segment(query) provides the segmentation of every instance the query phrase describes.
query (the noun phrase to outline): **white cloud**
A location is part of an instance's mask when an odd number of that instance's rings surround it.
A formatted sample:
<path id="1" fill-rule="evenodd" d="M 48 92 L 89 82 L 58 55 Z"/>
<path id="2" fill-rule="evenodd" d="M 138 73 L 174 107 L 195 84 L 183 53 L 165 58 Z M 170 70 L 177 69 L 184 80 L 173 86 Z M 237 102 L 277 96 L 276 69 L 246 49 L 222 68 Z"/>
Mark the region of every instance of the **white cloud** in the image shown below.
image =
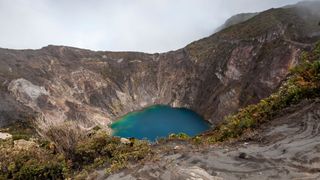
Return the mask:
<path id="1" fill-rule="evenodd" d="M 121 51 L 126 50 L 133 51 L 156 52 L 162 52 L 180 48 L 195 40 L 209 35 L 228 18 L 235 14 L 243 12 L 252 12 L 261 11 L 273 7 L 277 7 L 298 2 L 298 0 L 188 0 L 89 0 L 0 0 L 0 20 L 1 24 L 0 33 L 0 47 L 20 49 L 23 48 L 40 48 L 49 44 L 65 45 L 96 50 L 106 50 Z"/>

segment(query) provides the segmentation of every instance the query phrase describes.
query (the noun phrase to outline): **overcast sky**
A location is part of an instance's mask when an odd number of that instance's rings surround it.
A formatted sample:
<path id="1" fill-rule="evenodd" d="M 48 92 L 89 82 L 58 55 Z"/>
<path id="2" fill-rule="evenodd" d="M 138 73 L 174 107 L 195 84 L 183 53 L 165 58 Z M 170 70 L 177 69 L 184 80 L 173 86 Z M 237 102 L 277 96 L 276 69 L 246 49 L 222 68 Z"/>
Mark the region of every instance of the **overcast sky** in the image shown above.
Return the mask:
<path id="1" fill-rule="evenodd" d="M 0 0 L 0 47 L 7 48 L 21 49 L 30 48 L 35 49 L 40 48 L 49 44 L 73 46 L 95 50 L 130 51 L 161 52 L 177 49 L 183 47 L 193 41 L 212 34 L 217 27 L 224 23 L 226 19 L 235 14 L 243 12 L 255 12 L 298 2 L 300 0 Z"/>

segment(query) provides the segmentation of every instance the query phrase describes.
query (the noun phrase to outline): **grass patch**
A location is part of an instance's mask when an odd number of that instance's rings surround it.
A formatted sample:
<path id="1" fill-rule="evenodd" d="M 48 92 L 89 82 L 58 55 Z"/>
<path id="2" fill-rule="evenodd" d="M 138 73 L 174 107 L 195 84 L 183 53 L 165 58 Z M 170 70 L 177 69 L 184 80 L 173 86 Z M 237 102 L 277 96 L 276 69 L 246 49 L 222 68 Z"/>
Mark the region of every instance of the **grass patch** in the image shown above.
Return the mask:
<path id="1" fill-rule="evenodd" d="M 18 122 L 6 127 L 0 129 L 1 132 L 5 132 L 11 134 L 13 140 L 18 140 L 20 139 L 29 140 L 30 138 L 37 137 L 37 133 L 35 129 L 29 122 L 31 122 L 31 120 L 27 120 L 26 122 Z"/>

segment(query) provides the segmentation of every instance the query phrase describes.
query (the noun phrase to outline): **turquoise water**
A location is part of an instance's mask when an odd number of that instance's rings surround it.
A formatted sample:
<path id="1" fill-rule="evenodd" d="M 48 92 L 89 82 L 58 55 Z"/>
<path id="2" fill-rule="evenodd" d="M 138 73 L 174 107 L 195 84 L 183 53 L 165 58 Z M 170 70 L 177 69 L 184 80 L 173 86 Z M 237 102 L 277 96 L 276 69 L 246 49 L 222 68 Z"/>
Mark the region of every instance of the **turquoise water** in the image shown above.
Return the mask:
<path id="1" fill-rule="evenodd" d="M 146 139 L 151 141 L 155 141 L 158 137 L 166 137 L 173 133 L 185 133 L 190 136 L 194 136 L 210 128 L 210 124 L 205 121 L 196 113 L 188 109 L 182 108 L 173 108 L 169 106 L 160 105 L 157 105 L 146 108 L 141 111 L 132 112 L 128 114 L 112 124 L 111 127 L 113 130 L 113 135 L 116 136 L 128 138 L 133 137 L 139 139 Z"/>

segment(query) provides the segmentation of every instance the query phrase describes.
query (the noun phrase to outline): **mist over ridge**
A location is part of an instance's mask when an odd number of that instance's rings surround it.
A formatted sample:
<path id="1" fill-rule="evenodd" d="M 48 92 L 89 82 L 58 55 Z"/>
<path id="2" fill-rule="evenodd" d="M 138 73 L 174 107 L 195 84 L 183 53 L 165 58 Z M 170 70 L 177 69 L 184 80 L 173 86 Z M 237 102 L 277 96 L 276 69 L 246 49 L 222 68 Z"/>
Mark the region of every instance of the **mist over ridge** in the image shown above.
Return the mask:
<path id="1" fill-rule="evenodd" d="M 50 44 L 70 46 L 95 50 L 123 51 L 164 52 L 181 48 L 193 41 L 210 35 L 229 18 L 233 15 L 240 13 L 253 12 L 259 12 L 274 7 L 278 7 L 290 4 L 295 4 L 299 0 L 284 0 L 280 1 L 276 0 L 229 0 L 225 1 L 221 0 L 179 0 L 175 1 L 167 0 L 159 0 L 149 1 L 145 0 L 105 1 L 98 1 L 72 0 L 68 1 L 40 0 L 29 1 L 15 0 L 4 0 L 0 2 L 0 19 L 2 23 L 2 27 L 0 30 L 0 47 L 18 49 L 38 49 Z"/>

